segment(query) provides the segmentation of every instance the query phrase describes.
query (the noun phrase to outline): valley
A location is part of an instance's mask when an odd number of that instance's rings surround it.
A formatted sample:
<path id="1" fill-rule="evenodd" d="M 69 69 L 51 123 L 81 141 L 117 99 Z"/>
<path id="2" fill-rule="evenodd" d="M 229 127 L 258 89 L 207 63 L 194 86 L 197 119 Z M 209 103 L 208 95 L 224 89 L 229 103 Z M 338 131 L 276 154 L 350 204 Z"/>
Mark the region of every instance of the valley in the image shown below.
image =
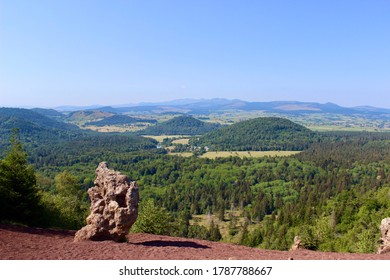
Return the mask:
<path id="1" fill-rule="evenodd" d="M 139 183 L 141 191 L 141 210 L 164 226 L 156 228 L 149 224 L 148 233 L 226 242 L 266 249 L 289 250 L 295 235 L 301 236 L 303 246 L 310 250 L 363 253 L 376 252 L 379 235 L 378 226 L 382 218 L 390 216 L 390 138 L 388 112 L 363 109 L 346 110 L 340 107 L 311 104 L 273 104 L 275 110 L 271 111 L 260 104 L 246 104 L 245 110 L 236 108 L 241 103 L 218 100 L 213 103 L 199 102 L 195 105 L 149 106 L 125 108 L 105 108 L 68 112 L 43 109 L 0 108 L 0 149 L 2 153 L 0 171 L 7 175 L 6 166 L 12 159 L 9 154 L 17 148 L 18 140 L 25 153 L 26 159 L 34 174 L 37 203 L 27 220 L 11 213 L 7 207 L 13 198 L 3 187 L 0 204 L 3 208 L 0 220 L 36 226 L 69 229 L 77 229 L 84 225 L 89 205 L 86 190 L 93 185 L 94 171 L 99 162 L 106 161 L 110 167 L 120 171 Z M 139 224 L 134 230 L 138 233 L 147 232 Z M 0 186 L 7 186 L 6 179 Z"/>

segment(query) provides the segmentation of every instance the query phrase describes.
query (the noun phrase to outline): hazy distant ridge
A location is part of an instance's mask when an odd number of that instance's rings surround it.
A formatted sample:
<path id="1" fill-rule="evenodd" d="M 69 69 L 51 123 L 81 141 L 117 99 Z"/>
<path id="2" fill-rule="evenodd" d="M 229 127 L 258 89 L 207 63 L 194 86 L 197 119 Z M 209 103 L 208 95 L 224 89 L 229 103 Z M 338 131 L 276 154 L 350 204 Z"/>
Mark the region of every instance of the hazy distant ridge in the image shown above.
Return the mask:
<path id="1" fill-rule="evenodd" d="M 73 106 L 65 106 L 54 108 L 60 111 L 74 111 L 86 109 L 97 109 L 108 112 L 120 114 L 126 112 L 171 112 L 201 114 L 207 114 L 213 112 L 232 110 L 253 111 L 264 111 L 270 113 L 297 114 L 308 113 L 331 113 L 348 115 L 353 114 L 369 114 L 373 115 L 390 114 L 390 109 L 384 108 L 380 108 L 369 106 L 345 107 L 332 103 L 324 103 L 326 104 L 311 102 L 289 101 L 255 102 L 251 102 L 235 99 L 182 99 L 165 102 L 153 103 L 143 103 L 131 105 L 101 106 L 98 105 L 85 107 Z"/>

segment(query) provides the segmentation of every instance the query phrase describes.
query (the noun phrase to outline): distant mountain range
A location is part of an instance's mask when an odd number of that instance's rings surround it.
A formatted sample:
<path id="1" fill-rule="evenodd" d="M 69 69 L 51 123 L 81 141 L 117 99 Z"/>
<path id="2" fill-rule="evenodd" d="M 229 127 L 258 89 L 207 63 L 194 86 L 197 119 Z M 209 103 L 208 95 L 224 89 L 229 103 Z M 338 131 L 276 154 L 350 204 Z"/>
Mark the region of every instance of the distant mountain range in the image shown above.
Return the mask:
<path id="1" fill-rule="evenodd" d="M 312 102 L 286 101 L 260 102 L 252 102 L 235 99 L 181 99 L 167 102 L 155 103 L 144 103 L 119 106 L 100 106 L 98 105 L 86 107 L 78 107 L 66 106 L 54 108 L 59 111 L 72 111 L 97 109 L 104 112 L 108 112 L 117 114 L 121 114 L 130 112 L 141 113 L 168 113 L 172 112 L 176 113 L 197 114 L 208 114 L 218 112 L 222 112 L 234 110 L 251 111 L 263 111 L 269 113 L 294 114 L 330 113 L 348 115 L 356 114 L 371 115 L 390 115 L 390 109 L 367 106 L 349 107 L 343 107 L 333 103 L 326 103 L 324 104 Z"/>

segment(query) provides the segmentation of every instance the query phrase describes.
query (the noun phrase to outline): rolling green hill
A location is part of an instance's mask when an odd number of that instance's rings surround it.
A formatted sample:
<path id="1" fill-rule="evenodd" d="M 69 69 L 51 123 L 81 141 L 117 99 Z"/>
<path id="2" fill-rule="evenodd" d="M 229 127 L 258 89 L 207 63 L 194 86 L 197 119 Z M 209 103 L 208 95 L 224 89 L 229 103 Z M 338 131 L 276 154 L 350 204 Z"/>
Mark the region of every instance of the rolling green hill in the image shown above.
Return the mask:
<path id="1" fill-rule="evenodd" d="M 66 163 L 71 154 L 79 156 L 84 156 L 94 154 L 88 159 L 96 159 L 103 151 L 107 152 L 118 151 L 124 152 L 155 148 L 157 143 L 155 140 L 145 138 L 134 135 L 116 135 L 110 134 L 106 135 L 95 132 L 89 132 L 82 130 L 75 125 L 57 121 L 31 110 L 14 108 L 0 108 L 0 154 L 9 147 L 9 141 L 14 129 L 17 129 L 20 140 L 24 143 L 25 147 L 31 158 L 35 158 L 36 162 L 44 162 L 52 164 L 61 160 Z"/>
<path id="2" fill-rule="evenodd" d="M 10 128 L 14 127 L 12 123 L 18 123 L 18 127 L 21 131 L 30 129 L 30 126 L 37 126 L 41 128 L 51 129 L 68 130 L 80 130 L 77 126 L 70 124 L 65 123 L 46 116 L 33 110 L 24 109 L 16 108 L 0 108 L 0 117 L 2 120 L 0 124 L 0 129 Z"/>
<path id="3" fill-rule="evenodd" d="M 43 146 L 47 144 L 72 139 L 81 135 L 81 131 L 77 126 L 52 119 L 33 110 L 14 108 L 0 108 L 0 149 L 4 148 L 8 146 L 10 137 L 12 133 L 13 129 L 18 129 L 19 133 L 18 133 L 21 140 L 26 143 L 26 146 L 35 147 L 41 145 Z"/>
<path id="4" fill-rule="evenodd" d="M 316 134 L 310 130 L 289 120 L 281 118 L 272 117 L 268 118 L 258 118 L 240 122 L 208 133 L 201 137 L 192 139 L 191 144 L 195 146 L 206 146 L 211 150 L 227 150 L 244 151 L 257 150 L 261 151 L 274 150 L 302 150 L 308 147 L 314 140 Z"/>
<path id="5" fill-rule="evenodd" d="M 75 111 L 70 113 L 67 117 L 67 121 L 78 123 L 82 123 L 94 121 L 103 119 L 114 115 L 113 113 L 101 111 L 99 110 L 81 110 L 79 111 Z"/>
<path id="6" fill-rule="evenodd" d="M 143 135 L 201 135 L 219 128 L 221 126 L 218 124 L 203 122 L 190 116 L 179 116 L 170 120 L 156 125 L 148 128 L 140 132 Z"/>
<path id="7" fill-rule="evenodd" d="M 32 108 L 34 109 L 30 109 L 33 111 L 40 114 L 58 121 L 62 121 L 65 117 L 65 115 L 60 112 L 57 111 L 53 109 L 36 108 Z"/>

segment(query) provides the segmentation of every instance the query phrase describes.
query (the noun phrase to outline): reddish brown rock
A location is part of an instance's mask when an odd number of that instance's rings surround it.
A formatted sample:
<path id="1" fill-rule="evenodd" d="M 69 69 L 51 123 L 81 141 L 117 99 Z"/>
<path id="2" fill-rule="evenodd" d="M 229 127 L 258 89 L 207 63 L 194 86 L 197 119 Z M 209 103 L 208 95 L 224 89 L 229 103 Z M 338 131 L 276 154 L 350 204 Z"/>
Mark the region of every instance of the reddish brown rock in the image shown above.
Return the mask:
<path id="1" fill-rule="evenodd" d="M 88 189 L 88 193 L 91 201 L 90 214 L 87 218 L 87 225 L 77 232 L 74 239 L 75 241 L 92 240 L 104 240 L 125 241 L 129 230 L 136 220 L 138 215 L 138 210 L 139 196 L 137 182 L 131 182 L 127 176 L 123 175 L 119 172 L 107 168 L 107 163 L 101 162 L 96 170 L 97 177 L 92 188 Z"/>
<path id="2" fill-rule="evenodd" d="M 381 244 L 379 248 L 378 249 L 378 253 L 380 254 L 390 252 L 390 218 L 386 218 L 381 221 L 380 229 L 381 233 L 381 237 L 380 242 Z"/>

